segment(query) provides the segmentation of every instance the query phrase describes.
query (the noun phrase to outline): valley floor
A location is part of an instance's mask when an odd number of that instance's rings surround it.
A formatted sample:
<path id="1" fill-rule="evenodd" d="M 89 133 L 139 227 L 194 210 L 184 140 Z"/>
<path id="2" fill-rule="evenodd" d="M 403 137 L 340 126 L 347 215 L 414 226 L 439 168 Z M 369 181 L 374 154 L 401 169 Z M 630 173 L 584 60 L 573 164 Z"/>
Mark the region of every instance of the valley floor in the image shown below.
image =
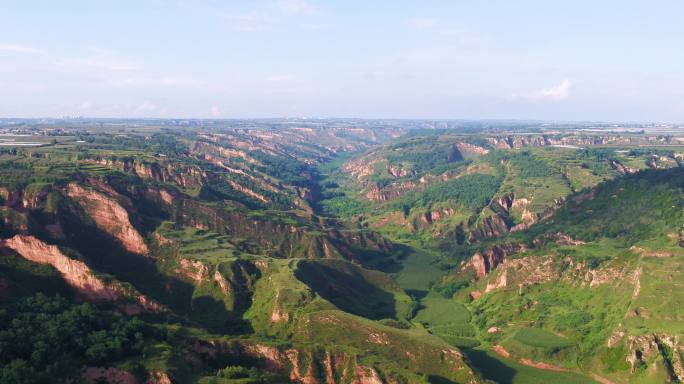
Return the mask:
<path id="1" fill-rule="evenodd" d="M 493 351 L 489 345 L 481 344 L 474 327 L 470 324 L 471 316 L 469 309 L 464 305 L 452 299 L 448 299 L 430 291 L 430 286 L 442 276 L 443 272 L 434 266 L 437 257 L 427 251 L 415 246 L 406 244 L 399 259 L 401 263 L 401 269 L 394 276 L 395 280 L 400 287 L 420 301 L 420 308 L 413 319 L 414 324 L 419 327 L 428 322 L 434 331 L 432 333 L 440 337 L 448 343 L 461 348 L 466 355 L 472 367 L 478 371 L 482 377 L 500 384 L 589 384 L 598 382 L 591 378 L 577 372 L 560 372 L 540 369 L 524 365 L 514 360 L 503 357 Z M 452 336 L 439 333 L 445 328 L 463 328 L 464 326 L 473 330 L 472 337 Z"/>

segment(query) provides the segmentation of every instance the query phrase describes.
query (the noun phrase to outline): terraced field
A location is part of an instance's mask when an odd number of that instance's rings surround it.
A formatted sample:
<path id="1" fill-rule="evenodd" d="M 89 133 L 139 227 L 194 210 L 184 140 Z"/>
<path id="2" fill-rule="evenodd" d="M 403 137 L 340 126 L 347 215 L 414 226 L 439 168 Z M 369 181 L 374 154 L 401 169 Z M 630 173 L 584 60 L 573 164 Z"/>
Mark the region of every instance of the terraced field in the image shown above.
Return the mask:
<path id="1" fill-rule="evenodd" d="M 212 263 L 216 263 L 233 259 L 241 253 L 236 248 L 234 244 L 235 239 L 228 236 L 205 230 L 193 228 L 185 228 L 177 230 L 171 228 L 167 225 L 166 229 L 159 230 L 159 233 L 166 238 L 175 241 L 179 246 L 179 253 L 182 257 Z"/>

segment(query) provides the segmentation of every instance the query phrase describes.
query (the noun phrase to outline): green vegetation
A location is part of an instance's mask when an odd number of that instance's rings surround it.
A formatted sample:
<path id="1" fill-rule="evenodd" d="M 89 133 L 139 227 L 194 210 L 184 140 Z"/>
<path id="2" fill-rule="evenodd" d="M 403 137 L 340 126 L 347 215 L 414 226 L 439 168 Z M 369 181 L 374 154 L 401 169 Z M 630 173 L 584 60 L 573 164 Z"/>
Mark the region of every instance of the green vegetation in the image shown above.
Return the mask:
<path id="1" fill-rule="evenodd" d="M 446 299 L 441 297 L 437 297 L 433 294 L 426 297 L 421 300 L 423 308 L 419 310 L 412 321 L 417 322 L 434 334 L 439 336 L 446 341 L 453 345 L 461 347 L 473 347 L 479 345 L 475 329 L 470 323 L 471 317 L 469 310 L 462 304 L 450 299 Z"/>
<path id="2" fill-rule="evenodd" d="M 684 173 L 677 149 L 598 147 L 582 136 L 582 149 L 546 147 L 569 134 L 508 136 L 421 129 L 383 144 L 394 133 L 391 129 L 268 127 L 229 129 L 213 124 L 197 129 L 150 127 L 143 123 L 135 129 L 89 129 L 40 147 L 0 150 L 0 233 L 4 239 L 20 234 L 31 236 L 82 262 L 108 288 L 116 287 L 116 294 L 95 303 L 81 304 L 78 290 L 67 285 L 61 272 L 46 264 L 33 263 L 6 247 L 0 248 L 0 382 L 45 382 L 78 377 L 83 367 L 114 367 L 133 374 L 142 382 L 155 373 L 168 374 L 175 383 L 278 383 L 287 381 L 292 369 L 324 382 L 329 361 L 334 379 L 366 369 L 368 374 L 403 383 L 473 383 L 472 366 L 482 378 L 501 383 L 591 383 L 586 375 L 599 374 L 614 382 L 655 382 L 674 373 L 680 347 L 658 341 L 656 347 L 635 347 L 635 337 L 673 340 L 684 332 L 681 289 L 684 273 Z M 505 243 L 525 245 L 525 252 L 493 251 L 485 277 L 465 263 L 473 254 Z M 71 182 L 92 193 L 91 212 L 69 193 Z M 136 317 L 120 314 L 136 312 L 139 303 L 160 303 L 165 311 L 144 311 Z M 634 134 L 629 139 L 639 144 L 652 139 Z M 633 373 L 626 357 L 636 357 Z"/>
<path id="3" fill-rule="evenodd" d="M 260 171 L 272 176 L 284 183 L 299 186 L 307 186 L 307 179 L 306 174 L 308 171 L 306 164 L 292 157 L 286 156 L 275 156 L 262 151 L 255 151 L 250 154 L 262 165 L 255 167 Z"/>
<path id="4" fill-rule="evenodd" d="M 518 175 L 523 178 L 527 178 L 548 177 L 558 173 L 558 172 L 551 168 L 548 163 L 537 158 L 532 151 L 494 151 L 487 155 L 489 161 L 494 164 L 504 163 L 509 162 L 511 166 L 518 170 Z"/>
<path id="5" fill-rule="evenodd" d="M 344 311 L 372 319 L 379 319 L 392 318 L 398 320 L 406 320 L 411 314 L 411 300 L 383 273 L 364 269 L 344 261 L 300 261 L 295 272 L 296 277 L 309 286 L 312 290 Z"/>
<path id="6" fill-rule="evenodd" d="M 573 342 L 542 329 L 534 328 L 521 328 L 515 333 L 514 338 L 517 341 L 534 347 L 545 348 L 562 348 L 574 345 Z M 577 316 L 577 313 L 581 314 L 581 312 L 577 312 L 572 314 L 578 321 L 570 321 L 572 325 L 580 325 L 579 321 L 588 320 L 589 315 L 582 316 L 582 315 Z"/>
<path id="7" fill-rule="evenodd" d="M 575 198 L 555 215 L 553 222 L 547 226 L 539 226 L 528 233 L 533 236 L 544 230 L 557 230 L 586 241 L 594 241 L 602 237 L 619 239 L 628 244 L 653 238 L 662 238 L 665 234 L 681 223 L 684 214 L 681 209 L 684 203 L 684 172 L 680 167 L 668 170 L 647 171 L 617 179 L 613 182 L 600 185 L 592 192 Z"/>
<path id="8" fill-rule="evenodd" d="M 417 138 L 418 139 L 409 140 L 388 146 L 388 151 L 387 160 L 390 165 L 396 165 L 405 167 L 414 173 L 419 174 L 429 171 L 438 174 L 454 167 L 455 163 L 463 161 L 463 156 L 452 143 L 443 143 L 429 139 Z"/>
<path id="9" fill-rule="evenodd" d="M 559 384 L 595 384 L 596 382 L 590 378 L 583 375 L 572 372 L 558 372 L 542 370 L 527 366 L 516 362 L 510 359 L 506 359 L 499 356 L 493 352 L 480 349 L 465 349 L 466 355 L 484 379 L 488 379 L 501 384 L 546 384 L 550 383 Z"/>
<path id="10" fill-rule="evenodd" d="M 491 199 L 498 189 L 501 181 L 498 177 L 481 174 L 468 175 L 431 186 L 423 191 L 410 193 L 395 201 L 391 206 L 395 209 L 403 209 L 403 207 L 429 207 L 434 203 L 452 200 L 462 205 L 468 209 L 478 209 L 484 207 Z"/>
<path id="11" fill-rule="evenodd" d="M 139 355 L 144 351 L 148 339 L 164 340 L 164 333 L 136 318 L 126 318 L 108 311 L 99 310 L 87 303 L 78 305 L 71 304 L 60 296 L 49 297 L 42 294 L 36 294 L 0 308 L 0 380 L 4 383 L 46 383 L 53 382 L 54 378 L 66 378 L 76 375 L 84 364 L 94 365 L 111 364 L 124 359 Z"/>

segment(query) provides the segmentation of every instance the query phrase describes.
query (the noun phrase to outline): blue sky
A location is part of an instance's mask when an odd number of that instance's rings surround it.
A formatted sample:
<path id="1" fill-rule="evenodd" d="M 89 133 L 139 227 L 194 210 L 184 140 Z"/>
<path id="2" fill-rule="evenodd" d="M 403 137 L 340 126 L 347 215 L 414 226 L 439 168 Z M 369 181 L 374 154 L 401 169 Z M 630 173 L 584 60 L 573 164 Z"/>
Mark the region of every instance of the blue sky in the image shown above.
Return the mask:
<path id="1" fill-rule="evenodd" d="M 491 118 L 684 122 L 684 1 L 579 0 L 553 1 L 422 0 L 364 1 L 269 0 L 237 1 L 165 0 L 16 1 L 0 0 L 0 117 L 80 116 L 105 117 L 300 117 Z"/>

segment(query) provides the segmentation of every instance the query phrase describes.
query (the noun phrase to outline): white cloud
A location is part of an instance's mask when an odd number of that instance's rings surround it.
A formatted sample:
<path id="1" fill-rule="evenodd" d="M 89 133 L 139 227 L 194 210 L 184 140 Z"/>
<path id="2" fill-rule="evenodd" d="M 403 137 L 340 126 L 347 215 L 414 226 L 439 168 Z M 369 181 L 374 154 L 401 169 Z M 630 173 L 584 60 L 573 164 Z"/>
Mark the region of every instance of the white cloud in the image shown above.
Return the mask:
<path id="1" fill-rule="evenodd" d="M 169 76 L 163 77 L 137 77 L 115 78 L 109 80 L 106 84 L 115 87 L 127 87 L 150 86 L 165 86 L 172 87 L 195 86 L 200 84 L 195 80 L 188 78 Z"/>
<path id="2" fill-rule="evenodd" d="M 0 43 L 0 51 L 5 52 L 18 53 L 27 54 L 31 54 L 40 53 L 40 50 L 33 47 L 23 45 L 3 43 Z"/>
<path id="3" fill-rule="evenodd" d="M 317 15 L 321 13 L 319 9 L 309 3 L 305 0 L 277 0 L 275 4 L 280 11 L 282 13 L 289 16 L 313 16 Z"/>
<path id="4" fill-rule="evenodd" d="M 76 108 L 81 111 L 86 111 L 90 112 L 92 110 L 93 106 L 92 102 L 88 101 L 84 101 Z"/>
<path id="5" fill-rule="evenodd" d="M 248 32 L 260 31 L 268 27 L 273 22 L 273 18 L 269 15 L 265 13 L 256 11 L 250 11 L 241 13 L 231 12 L 219 12 L 220 16 L 228 23 L 230 28 L 237 31 Z"/>
<path id="6" fill-rule="evenodd" d="M 529 92 L 518 96 L 530 100 L 538 100 L 559 101 L 563 100 L 567 98 L 571 95 L 572 83 L 569 79 L 564 79 L 557 85 L 547 88 L 540 89 Z"/>
<path id="7" fill-rule="evenodd" d="M 18 89 L 22 92 L 29 93 L 41 93 L 47 90 L 47 86 L 44 84 L 40 83 L 36 83 L 22 82 L 22 83 L 18 85 Z"/>
<path id="8" fill-rule="evenodd" d="M 271 2 L 263 3 L 241 10 L 219 10 L 216 13 L 227 22 L 230 28 L 236 31 L 245 32 L 251 32 L 267 30 L 272 28 L 284 19 L 302 17 L 310 17 L 322 14 L 320 10 L 305 0 L 275 0 Z"/>
<path id="9" fill-rule="evenodd" d="M 427 29 L 435 27 L 439 24 L 438 20 L 433 18 L 418 17 L 416 18 L 411 18 L 404 21 L 404 25 L 416 29 Z"/>
<path id="10" fill-rule="evenodd" d="M 82 101 L 71 101 L 54 104 L 49 107 L 47 115 L 54 116 L 75 116 L 98 117 L 130 117 L 151 118 L 168 116 L 169 109 L 165 106 L 161 105 L 149 100 L 145 100 L 141 102 L 134 102 L 121 104 L 117 103 L 98 103 L 87 100 Z"/>
<path id="11" fill-rule="evenodd" d="M 222 111 L 221 110 L 218 106 L 215 105 L 210 108 L 210 113 L 212 117 L 219 117 L 222 115 Z"/>
<path id="12" fill-rule="evenodd" d="M 265 79 L 267 82 L 276 83 L 282 83 L 289 82 L 292 78 L 290 75 L 282 74 L 278 75 L 274 75 L 270 76 Z"/>
<path id="13" fill-rule="evenodd" d="M 145 101 L 133 109 L 135 114 L 141 116 L 145 117 L 160 116 L 165 116 L 167 113 L 167 108 L 163 106 L 158 105 L 149 100 L 145 100 Z"/>
<path id="14" fill-rule="evenodd" d="M 89 58 L 65 59 L 57 60 L 56 64 L 62 67 L 73 67 L 90 68 L 111 71 L 133 71 L 138 69 L 138 66 L 132 63 L 119 59 L 108 57 L 87 57 Z"/>

